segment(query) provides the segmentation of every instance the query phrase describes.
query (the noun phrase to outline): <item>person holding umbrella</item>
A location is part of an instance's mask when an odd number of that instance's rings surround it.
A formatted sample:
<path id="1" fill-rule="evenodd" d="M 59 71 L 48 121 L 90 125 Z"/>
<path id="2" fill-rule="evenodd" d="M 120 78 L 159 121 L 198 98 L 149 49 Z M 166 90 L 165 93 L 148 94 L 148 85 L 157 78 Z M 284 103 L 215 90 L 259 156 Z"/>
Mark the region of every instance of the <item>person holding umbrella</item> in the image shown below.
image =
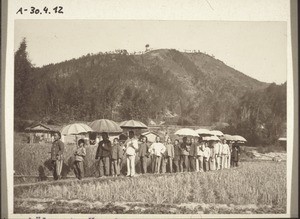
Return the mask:
<path id="1" fill-rule="evenodd" d="M 124 144 L 125 148 L 126 157 L 127 165 L 127 177 L 134 177 L 135 175 L 135 160 L 136 150 L 138 150 L 138 141 L 135 137 L 134 131 L 130 130 L 129 133 L 129 137 L 125 142 Z"/>
<path id="2" fill-rule="evenodd" d="M 55 132 L 54 135 L 54 142 L 52 143 L 51 152 L 51 158 L 53 166 L 53 174 L 54 180 L 62 179 L 61 178 L 61 173 L 63 164 L 64 152 L 64 144 L 61 140 L 61 133 L 59 132 Z"/>
<path id="3" fill-rule="evenodd" d="M 99 173 L 99 177 L 100 177 L 104 176 L 102 175 L 109 176 L 110 172 L 110 165 L 111 153 L 112 145 L 111 147 L 111 142 L 108 137 L 108 133 L 104 132 L 102 134 L 102 140 L 99 142 L 98 147 L 96 153 L 95 159 L 98 160 L 99 158 L 99 164 L 98 168 Z"/>

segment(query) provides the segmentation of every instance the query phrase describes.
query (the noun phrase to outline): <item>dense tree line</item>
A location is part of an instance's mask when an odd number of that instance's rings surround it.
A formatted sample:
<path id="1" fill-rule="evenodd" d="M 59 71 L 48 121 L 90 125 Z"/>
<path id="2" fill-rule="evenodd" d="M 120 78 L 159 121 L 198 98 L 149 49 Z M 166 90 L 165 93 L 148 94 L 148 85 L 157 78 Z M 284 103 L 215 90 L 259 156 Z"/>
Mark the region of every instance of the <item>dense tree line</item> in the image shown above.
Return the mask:
<path id="1" fill-rule="evenodd" d="M 246 137 L 251 145 L 266 145 L 275 143 L 279 137 L 286 137 L 286 125 L 287 113 L 286 109 L 287 105 L 286 98 L 286 83 L 279 85 L 272 83 L 266 89 L 248 92 L 240 98 L 239 103 L 236 107 L 231 117 L 231 126 L 226 128 L 224 131 L 231 133 L 238 133 Z"/>

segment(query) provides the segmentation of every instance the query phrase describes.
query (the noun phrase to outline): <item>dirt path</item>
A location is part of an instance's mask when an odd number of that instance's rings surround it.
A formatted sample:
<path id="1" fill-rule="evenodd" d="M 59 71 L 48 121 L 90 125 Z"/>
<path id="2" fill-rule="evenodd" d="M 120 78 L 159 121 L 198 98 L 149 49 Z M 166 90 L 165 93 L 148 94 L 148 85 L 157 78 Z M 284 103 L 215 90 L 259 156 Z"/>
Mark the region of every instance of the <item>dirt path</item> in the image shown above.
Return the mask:
<path id="1" fill-rule="evenodd" d="M 268 205 L 258 206 L 254 204 L 243 205 L 225 204 L 216 204 L 194 203 L 172 204 L 160 204 L 136 202 L 119 202 L 105 203 L 97 201 L 95 202 L 91 202 L 84 200 L 66 200 L 44 199 L 31 198 L 23 199 L 17 198 L 15 201 L 15 212 L 30 213 L 34 212 L 37 213 L 70 213 L 93 214 L 195 214 L 199 215 L 204 214 L 250 214 L 285 213 L 286 209 Z"/>

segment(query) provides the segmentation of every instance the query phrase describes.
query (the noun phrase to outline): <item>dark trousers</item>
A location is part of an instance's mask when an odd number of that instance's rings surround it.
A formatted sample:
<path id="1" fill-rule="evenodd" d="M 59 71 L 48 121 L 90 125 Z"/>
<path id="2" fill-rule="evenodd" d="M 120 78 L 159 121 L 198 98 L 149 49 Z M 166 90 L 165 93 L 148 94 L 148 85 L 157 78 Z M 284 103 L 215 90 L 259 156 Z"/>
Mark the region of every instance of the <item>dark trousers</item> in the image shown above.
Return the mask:
<path id="1" fill-rule="evenodd" d="M 238 167 L 238 161 L 232 161 L 232 167 Z"/>
<path id="2" fill-rule="evenodd" d="M 231 160 L 231 167 L 237 167 L 238 165 L 239 159 L 232 157 L 231 158 L 230 162 Z"/>
<path id="3" fill-rule="evenodd" d="M 109 176 L 110 172 L 110 157 L 101 157 L 99 161 L 99 175 L 100 177 L 104 175 L 107 176 Z"/>
<path id="4" fill-rule="evenodd" d="M 187 172 L 189 169 L 189 160 L 187 155 L 181 155 L 180 158 L 180 168 L 182 172 Z"/>
<path id="5" fill-rule="evenodd" d="M 81 161 L 75 161 L 74 164 L 74 171 L 75 175 L 78 179 L 82 179 L 84 176 L 84 171 L 83 162 Z"/>
<path id="6" fill-rule="evenodd" d="M 195 171 L 196 169 L 196 162 L 195 164 L 196 160 L 195 157 L 191 156 L 189 156 L 189 171 Z"/>
<path id="7" fill-rule="evenodd" d="M 203 160 L 203 168 L 205 172 L 209 171 L 209 165 L 208 158 L 204 157 Z"/>
<path id="8" fill-rule="evenodd" d="M 175 172 L 181 172 L 180 165 L 180 158 L 179 157 L 175 157 L 173 161 L 175 169 Z"/>
<path id="9" fill-rule="evenodd" d="M 141 158 L 140 156 L 140 163 L 141 169 L 141 173 L 145 174 L 146 172 L 147 174 L 147 157 L 146 156 L 142 156 Z"/>

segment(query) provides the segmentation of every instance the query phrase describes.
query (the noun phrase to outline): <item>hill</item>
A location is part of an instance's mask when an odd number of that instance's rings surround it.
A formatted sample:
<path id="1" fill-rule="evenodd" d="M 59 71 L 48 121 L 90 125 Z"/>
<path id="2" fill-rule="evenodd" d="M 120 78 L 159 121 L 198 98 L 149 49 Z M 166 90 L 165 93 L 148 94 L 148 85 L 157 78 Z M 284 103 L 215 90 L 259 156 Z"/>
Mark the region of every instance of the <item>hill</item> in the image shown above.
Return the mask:
<path id="1" fill-rule="evenodd" d="M 202 53 L 185 53 L 174 50 L 162 49 L 152 51 L 139 55 L 129 55 L 125 50 L 117 54 L 105 54 L 101 53 L 94 55 L 89 54 L 78 59 L 74 59 L 56 64 L 52 64 L 39 68 L 33 68 L 30 78 L 30 88 L 27 92 L 30 97 L 22 110 L 27 114 L 21 117 L 32 119 L 53 118 L 60 121 L 66 122 L 74 120 L 91 120 L 101 118 L 109 118 L 117 121 L 134 118 L 139 119 L 147 123 L 149 119 L 160 121 L 164 120 L 170 123 L 188 125 L 198 124 L 207 125 L 216 122 L 227 122 L 232 112 L 232 106 L 237 104 L 239 98 L 249 91 L 263 89 L 268 85 L 249 77 L 214 58 Z"/>

